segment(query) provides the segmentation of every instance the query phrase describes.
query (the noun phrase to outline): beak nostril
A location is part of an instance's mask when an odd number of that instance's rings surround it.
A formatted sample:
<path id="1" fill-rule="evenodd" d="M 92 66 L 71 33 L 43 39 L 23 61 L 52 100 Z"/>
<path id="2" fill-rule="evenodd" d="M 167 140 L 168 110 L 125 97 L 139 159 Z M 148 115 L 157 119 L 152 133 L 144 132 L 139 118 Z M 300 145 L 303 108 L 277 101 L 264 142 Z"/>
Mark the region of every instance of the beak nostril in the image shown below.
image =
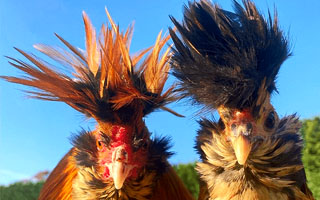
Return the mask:
<path id="1" fill-rule="evenodd" d="M 124 149 L 120 147 L 120 148 L 117 149 L 114 153 L 114 160 L 116 161 L 123 162 L 127 161 L 128 155 L 128 154 Z"/>
<path id="2" fill-rule="evenodd" d="M 253 126 L 251 122 L 241 122 L 240 124 L 234 123 L 232 123 L 230 127 L 234 137 L 238 137 L 240 135 L 248 136 L 251 135 L 251 134 L 253 130 Z"/>
<path id="3" fill-rule="evenodd" d="M 122 161 L 123 159 L 119 157 L 119 158 L 116 159 L 116 161 Z"/>

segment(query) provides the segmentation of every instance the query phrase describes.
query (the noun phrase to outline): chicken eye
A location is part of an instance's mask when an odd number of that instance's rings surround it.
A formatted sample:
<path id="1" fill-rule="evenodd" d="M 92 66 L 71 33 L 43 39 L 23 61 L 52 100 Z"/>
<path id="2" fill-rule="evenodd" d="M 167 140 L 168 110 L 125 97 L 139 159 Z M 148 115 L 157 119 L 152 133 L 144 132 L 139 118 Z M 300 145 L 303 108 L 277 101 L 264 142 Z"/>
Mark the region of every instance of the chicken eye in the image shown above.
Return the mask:
<path id="1" fill-rule="evenodd" d="M 264 126 L 268 129 L 273 129 L 275 125 L 275 114 L 273 111 L 269 113 L 265 121 Z"/>
<path id="2" fill-rule="evenodd" d="M 133 144 L 133 151 L 135 152 L 141 149 L 141 150 L 146 151 L 148 147 L 148 142 L 146 140 L 140 139 L 138 140 L 136 140 Z"/>
<path id="3" fill-rule="evenodd" d="M 147 150 L 148 146 L 148 143 L 146 141 L 142 144 L 142 148 L 144 151 Z"/>
<path id="4" fill-rule="evenodd" d="M 103 146 L 102 142 L 98 140 L 97 139 L 96 144 L 97 148 L 99 151 L 102 150 Z"/>

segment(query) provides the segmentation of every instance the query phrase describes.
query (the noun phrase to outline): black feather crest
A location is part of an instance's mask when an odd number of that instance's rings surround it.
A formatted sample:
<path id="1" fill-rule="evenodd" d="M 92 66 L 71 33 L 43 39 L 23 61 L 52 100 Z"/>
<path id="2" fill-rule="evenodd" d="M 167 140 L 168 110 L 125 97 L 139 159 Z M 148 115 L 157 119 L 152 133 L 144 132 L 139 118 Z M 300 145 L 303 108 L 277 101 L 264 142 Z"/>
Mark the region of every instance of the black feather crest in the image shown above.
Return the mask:
<path id="1" fill-rule="evenodd" d="M 233 108 L 242 108 L 254 105 L 257 100 L 260 87 L 264 87 L 264 90 L 270 94 L 274 91 L 276 91 L 275 80 L 281 65 L 290 54 L 288 47 L 288 41 L 278 26 L 276 12 L 273 20 L 269 12 L 268 19 L 265 19 L 258 11 L 254 4 L 249 0 L 243 0 L 244 8 L 234 0 L 234 13 L 226 11 L 212 4 L 205 0 L 198 2 L 189 2 L 189 7 L 185 7 L 183 24 L 181 24 L 172 17 L 171 18 L 181 36 L 180 39 L 171 28 L 170 33 L 175 45 L 174 54 L 172 59 L 173 75 L 177 77 L 180 81 L 180 89 L 182 92 L 182 97 L 191 96 L 196 103 L 204 104 L 209 108 L 216 108 L 222 105 Z"/>

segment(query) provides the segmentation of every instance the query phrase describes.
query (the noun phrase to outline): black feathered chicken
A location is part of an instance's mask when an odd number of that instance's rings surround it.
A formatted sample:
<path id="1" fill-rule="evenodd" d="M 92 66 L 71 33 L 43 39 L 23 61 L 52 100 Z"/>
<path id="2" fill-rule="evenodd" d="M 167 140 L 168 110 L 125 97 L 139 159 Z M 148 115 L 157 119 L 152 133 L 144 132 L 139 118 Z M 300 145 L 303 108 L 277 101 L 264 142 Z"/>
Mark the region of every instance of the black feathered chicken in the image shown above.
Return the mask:
<path id="1" fill-rule="evenodd" d="M 217 110 L 220 116 L 220 120 L 214 121 L 204 119 L 200 121 L 201 128 L 198 133 L 196 147 L 200 154 L 202 161 L 197 164 L 197 170 L 200 174 L 202 185 L 199 199 L 251 200 L 260 199 L 270 200 L 295 199 L 313 199 L 312 194 L 307 186 L 305 173 L 301 157 L 303 142 L 299 133 L 301 125 L 296 115 L 291 115 L 280 119 L 270 101 L 271 94 L 276 91 L 275 80 L 281 65 L 290 55 L 287 39 L 278 26 L 277 16 L 265 18 L 259 13 L 253 2 L 247 0 L 243 1 L 244 7 L 235 1 L 234 6 L 235 12 L 226 11 L 204 0 L 199 2 L 189 3 L 184 12 L 184 20 L 182 24 L 171 18 L 181 37 L 171 30 L 171 34 L 175 47 L 172 64 L 174 69 L 173 73 L 181 82 L 180 88 L 182 97 L 191 96 L 195 103 L 199 103 L 210 109 Z"/>

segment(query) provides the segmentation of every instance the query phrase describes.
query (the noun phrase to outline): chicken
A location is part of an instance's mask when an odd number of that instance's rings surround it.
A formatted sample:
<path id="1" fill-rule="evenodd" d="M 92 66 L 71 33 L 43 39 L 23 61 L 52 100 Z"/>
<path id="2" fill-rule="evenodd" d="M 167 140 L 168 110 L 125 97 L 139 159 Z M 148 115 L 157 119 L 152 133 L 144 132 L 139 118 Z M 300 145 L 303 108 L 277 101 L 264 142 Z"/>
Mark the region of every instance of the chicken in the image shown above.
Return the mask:
<path id="1" fill-rule="evenodd" d="M 129 56 L 129 48 L 133 27 L 129 27 L 124 33 L 120 32 L 119 27 L 115 25 L 107 10 L 110 26 L 102 26 L 99 43 L 97 42 L 95 30 L 86 14 L 83 13 L 86 35 L 86 51 L 82 51 L 75 47 L 59 36 L 57 36 L 69 49 L 69 51 L 44 45 L 35 45 L 36 49 L 65 66 L 63 73 L 39 58 L 18 49 L 17 50 L 33 64 L 9 57 L 11 65 L 24 72 L 24 77 L 3 76 L 7 81 L 32 87 L 38 89 L 28 91 L 32 97 L 45 100 L 64 102 L 83 114 L 96 120 L 97 126 L 93 132 L 84 130 L 72 137 L 73 148 L 62 159 L 51 173 L 43 186 L 39 199 L 44 200 L 71 199 L 75 200 L 118 199 L 134 199 L 138 200 L 159 199 L 187 200 L 193 198 L 166 159 L 173 154 L 168 150 L 170 146 L 168 137 L 152 137 L 145 124 L 143 117 L 157 109 L 163 109 L 176 115 L 181 116 L 165 106 L 176 99 L 173 85 L 164 92 L 164 86 L 168 76 L 169 67 L 168 63 L 170 47 L 160 56 L 160 51 L 171 36 L 163 37 L 160 31 L 154 46 L 142 51 L 134 56 Z"/>
<path id="2" fill-rule="evenodd" d="M 203 1 L 190 3 L 184 10 L 184 22 L 180 23 L 172 17 L 172 20 L 180 35 L 171 30 L 171 36 L 175 45 L 172 61 L 173 73 L 180 81 L 180 97 L 191 97 L 193 103 L 204 105 L 205 112 L 218 111 L 219 120 L 202 118 L 196 141 L 196 146 L 202 161 L 198 163 L 196 169 L 200 175 L 201 183 L 199 199 L 240 200 L 257 200 L 313 199 L 311 191 L 307 187 L 305 172 L 301 158 L 301 151 L 303 147 L 303 142 L 299 133 L 301 125 L 296 114 L 280 118 L 271 103 L 269 98 L 276 90 L 275 80 L 281 65 L 291 54 L 287 39 L 279 28 L 276 14 L 265 19 L 250 0 L 244 0 L 242 6 L 234 0 L 234 13 L 222 9 L 217 5 L 213 5 L 207 1 Z"/>

